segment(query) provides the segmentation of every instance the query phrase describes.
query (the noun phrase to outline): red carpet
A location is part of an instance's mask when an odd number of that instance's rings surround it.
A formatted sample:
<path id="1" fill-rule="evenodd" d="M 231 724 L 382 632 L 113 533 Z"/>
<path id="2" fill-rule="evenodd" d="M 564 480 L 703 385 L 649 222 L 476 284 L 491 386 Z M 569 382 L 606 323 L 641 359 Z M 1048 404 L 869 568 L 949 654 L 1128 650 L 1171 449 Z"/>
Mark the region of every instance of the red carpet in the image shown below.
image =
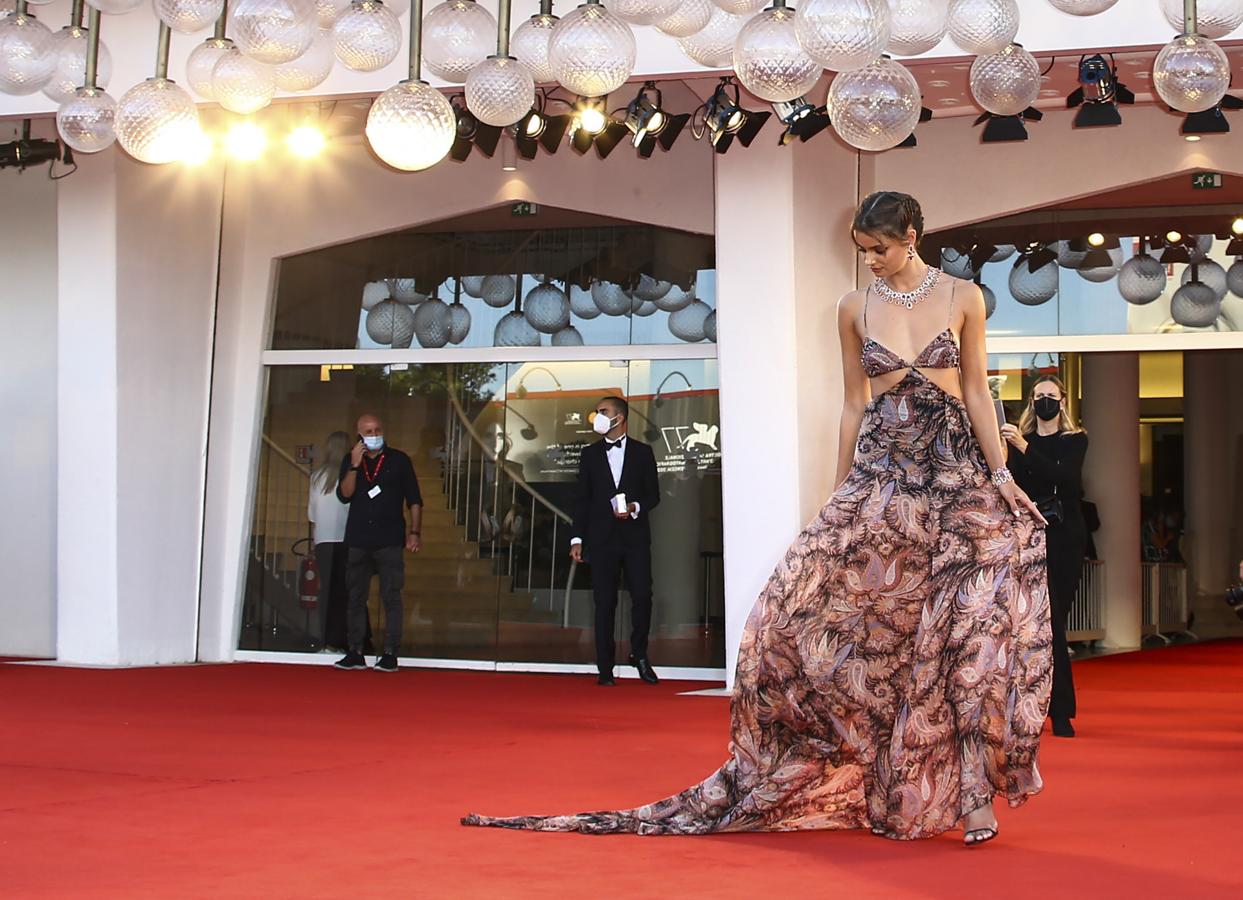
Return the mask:
<path id="1" fill-rule="evenodd" d="M 656 799 L 700 779 L 724 759 L 727 700 L 676 696 L 686 683 L 648 687 L 630 679 L 608 692 L 588 678 L 410 670 L 393 677 L 298 666 L 244 665 L 112 671 L 0 665 L 0 895 L 8 897 L 392 897 L 468 898 L 581 897 L 886 897 L 1240 897 L 1243 887 L 1239 843 L 1243 788 L 1243 643 L 1218 643 L 1077 662 L 1081 709 L 1079 738 L 1044 742 L 1045 793 L 1018 811 L 1003 810 L 1001 840 L 968 852 L 954 835 L 922 843 L 893 843 L 860 833 L 769 834 L 687 838 L 594 837 L 461 828 L 456 821 L 463 812 L 536 813 L 627 806 Z"/>

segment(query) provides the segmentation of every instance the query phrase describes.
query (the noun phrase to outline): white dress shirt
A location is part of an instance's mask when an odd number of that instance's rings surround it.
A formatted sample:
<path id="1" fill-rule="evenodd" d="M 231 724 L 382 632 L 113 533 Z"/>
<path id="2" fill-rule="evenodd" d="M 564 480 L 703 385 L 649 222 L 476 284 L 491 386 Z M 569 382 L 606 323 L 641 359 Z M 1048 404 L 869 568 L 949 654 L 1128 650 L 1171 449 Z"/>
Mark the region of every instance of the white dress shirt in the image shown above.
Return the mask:
<path id="1" fill-rule="evenodd" d="M 628 440 L 628 436 L 624 434 L 617 443 L 617 449 L 606 449 L 605 454 L 612 476 L 615 488 L 619 487 L 623 469 Z M 637 519 L 640 506 L 639 502 L 632 502 L 630 515 L 631 519 Z M 583 543 L 582 537 L 572 537 L 571 546 Z"/>

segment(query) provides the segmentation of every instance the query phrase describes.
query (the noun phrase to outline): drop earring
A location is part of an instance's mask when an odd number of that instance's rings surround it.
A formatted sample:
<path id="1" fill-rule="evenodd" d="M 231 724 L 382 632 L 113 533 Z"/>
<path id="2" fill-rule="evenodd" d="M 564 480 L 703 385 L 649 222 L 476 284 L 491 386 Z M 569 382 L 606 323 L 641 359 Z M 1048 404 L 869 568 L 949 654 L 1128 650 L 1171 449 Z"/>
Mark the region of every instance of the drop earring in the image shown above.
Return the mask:
<path id="1" fill-rule="evenodd" d="M 908 247 L 907 260 L 910 261 L 914 260 L 915 256 L 915 250 L 913 244 L 909 244 Z"/>

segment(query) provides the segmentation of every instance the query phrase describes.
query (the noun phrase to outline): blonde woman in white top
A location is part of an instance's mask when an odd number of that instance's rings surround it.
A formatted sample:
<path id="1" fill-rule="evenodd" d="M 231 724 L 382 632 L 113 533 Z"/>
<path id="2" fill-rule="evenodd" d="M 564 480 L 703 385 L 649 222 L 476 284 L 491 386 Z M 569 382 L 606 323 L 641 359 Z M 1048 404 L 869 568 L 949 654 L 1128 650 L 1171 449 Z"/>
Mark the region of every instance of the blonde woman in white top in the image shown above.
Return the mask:
<path id="1" fill-rule="evenodd" d="M 345 571 L 347 550 L 344 540 L 346 523 L 349 507 L 338 498 L 336 490 L 342 463 L 351 446 L 350 436 L 341 430 L 330 434 L 324 442 L 322 455 L 311 476 L 308 503 L 308 519 L 311 523 L 315 557 L 320 577 L 317 610 L 321 650 L 344 647 L 347 642 L 345 617 L 347 594 L 345 582 Z"/>

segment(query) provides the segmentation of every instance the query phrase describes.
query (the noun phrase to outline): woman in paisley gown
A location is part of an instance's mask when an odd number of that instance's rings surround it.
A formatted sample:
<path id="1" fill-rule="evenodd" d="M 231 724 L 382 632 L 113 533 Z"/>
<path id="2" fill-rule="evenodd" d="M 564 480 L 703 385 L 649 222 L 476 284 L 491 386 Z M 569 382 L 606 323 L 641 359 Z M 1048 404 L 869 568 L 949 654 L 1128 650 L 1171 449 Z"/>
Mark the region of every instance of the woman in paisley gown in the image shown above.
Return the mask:
<path id="1" fill-rule="evenodd" d="M 1033 503 L 1010 479 L 986 376 L 985 309 L 980 289 L 925 265 L 916 250 L 924 226 L 918 203 L 907 195 L 884 191 L 866 198 L 854 218 L 853 238 L 875 282 L 840 299 L 838 313 L 845 385 L 836 491 L 784 555 L 749 615 L 740 647 L 731 707 L 730 759 L 699 785 L 641 808 L 557 816 L 466 817 L 463 824 L 593 833 L 683 834 L 859 828 L 893 839 L 929 838 L 962 825 L 968 847 L 996 838 L 995 797 L 1017 807 L 1043 787 L 1036 755 L 1049 698 L 1051 666 L 1043 523 Z"/>

